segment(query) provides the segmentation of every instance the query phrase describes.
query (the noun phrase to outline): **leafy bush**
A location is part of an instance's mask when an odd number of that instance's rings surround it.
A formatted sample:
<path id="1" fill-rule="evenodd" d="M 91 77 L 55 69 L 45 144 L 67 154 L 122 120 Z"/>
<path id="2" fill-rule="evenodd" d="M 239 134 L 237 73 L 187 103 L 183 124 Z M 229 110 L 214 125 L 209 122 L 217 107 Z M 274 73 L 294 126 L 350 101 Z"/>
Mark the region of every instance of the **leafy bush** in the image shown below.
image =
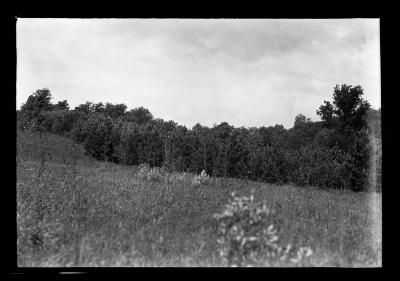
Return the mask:
<path id="1" fill-rule="evenodd" d="M 273 216 L 274 212 L 268 208 L 264 202 L 255 202 L 253 195 L 249 196 L 236 197 L 232 192 L 232 198 L 222 213 L 214 215 L 219 225 L 218 231 L 219 237 L 217 241 L 219 245 L 219 253 L 226 261 L 229 266 L 264 265 L 276 265 L 289 263 L 298 264 L 313 253 L 309 247 L 300 247 L 297 252 L 293 251 L 290 244 L 285 247 L 280 247 L 278 236 L 275 228 L 273 224 Z"/>
<path id="2" fill-rule="evenodd" d="M 106 116 L 99 114 L 92 114 L 88 119 L 83 125 L 82 131 L 83 141 L 84 147 L 88 154 L 93 157 L 99 160 L 105 160 L 111 158 L 113 153 L 113 148 L 111 147 L 112 141 L 113 121 L 111 117 Z"/>

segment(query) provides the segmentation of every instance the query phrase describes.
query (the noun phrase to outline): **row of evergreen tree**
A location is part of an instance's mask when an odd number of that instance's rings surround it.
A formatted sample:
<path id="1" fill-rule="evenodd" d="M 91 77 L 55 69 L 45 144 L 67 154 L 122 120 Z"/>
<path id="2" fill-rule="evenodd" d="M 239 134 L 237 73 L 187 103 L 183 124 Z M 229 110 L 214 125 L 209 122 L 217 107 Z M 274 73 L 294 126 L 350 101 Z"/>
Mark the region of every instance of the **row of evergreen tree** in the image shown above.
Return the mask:
<path id="1" fill-rule="evenodd" d="M 371 109 L 369 103 L 362 98 L 363 90 L 360 86 L 336 85 L 334 89 L 333 102 L 325 101 L 317 111 L 322 121 L 313 122 L 301 114 L 297 115 L 292 128 L 286 129 L 281 125 L 256 128 L 235 127 L 223 122 L 210 128 L 197 123 L 191 130 L 174 122 L 155 118 L 147 108 L 139 107 L 128 111 L 125 104 L 97 103 L 86 102 L 70 110 L 66 100 L 51 104 L 51 92 L 47 89 L 38 90 L 30 96 L 17 112 L 18 128 L 24 130 L 38 130 L 67 136 L 83 144 L 87 153 L 97 159 L 130 165 L 146 163 L 152 166 L 163 166 L 168 169 L 198 173 L 203 170 L 212 176 L 234 177 L 276 183 L 291 183 L 302 186 L 311 185 L 323 188 L 336 188 L 351 189 L 357 191 L 366 190 L 371 187 L 370 167 L 375 167 L 378 189 L 381 185 L 381 159 L 380 110 Z"/>

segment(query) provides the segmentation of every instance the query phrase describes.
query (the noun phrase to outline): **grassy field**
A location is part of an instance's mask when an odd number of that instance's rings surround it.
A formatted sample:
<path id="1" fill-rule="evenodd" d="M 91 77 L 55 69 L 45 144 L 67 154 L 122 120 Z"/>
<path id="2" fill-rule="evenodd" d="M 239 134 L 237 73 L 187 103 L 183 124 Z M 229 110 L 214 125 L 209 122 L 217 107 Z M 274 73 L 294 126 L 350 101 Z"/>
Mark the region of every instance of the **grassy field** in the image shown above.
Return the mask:
<path id="1" fill-rule="evenodd" d="M 137 167 L 95 161 L 85 156 L 82 148 L 68 139 L 52 135 L 40 135 L 19 132 L 17 140 L 17 185 L 18 267 L 107 266 L 226 266 L 225 261 L 217 253 L 217 223 L 213 215 L 222 211 L 233 191 L 240 195 L 253 194 L 256 201 L 264 200 L 275 212 L 273 219 L 281 245 L 310 246 L 313 252 L 306 265 L 315 266 L 375 267 L 381 265 L 381 194 L 371 193 L 354 193 L 349 191 L 323 190 L 274 185 L 235 179 L 211 179 L 210 184 L 196 187 L 191 184 L 192 175 L 186 173 L 183 181 L 167 183 L 144 180 L 137 177 Z"/>

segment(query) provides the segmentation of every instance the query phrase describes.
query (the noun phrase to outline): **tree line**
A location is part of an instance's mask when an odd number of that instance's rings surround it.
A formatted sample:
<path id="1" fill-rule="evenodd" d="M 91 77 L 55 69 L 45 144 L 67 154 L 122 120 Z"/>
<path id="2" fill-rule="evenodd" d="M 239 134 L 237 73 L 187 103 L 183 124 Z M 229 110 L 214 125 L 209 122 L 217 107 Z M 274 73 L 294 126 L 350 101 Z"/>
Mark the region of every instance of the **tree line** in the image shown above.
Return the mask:
<path id="1" fill-rule="evenodd" d="M 126 104 L 98 103 L 87 102 L 71 110 L 66 100 L 53 104 L 50 89 L 37 89 L 17 111 L 17 125 L 19 129 L 53 133 L 67 136 L 83 144 L 87 154 L 97 159 L 129 165 L 138 165 L 144 163 L 172 170 L 198 173 L 204 170 L 210 175 L 218 177 L 234 177 L 279 184 L 292 183 L 301 186 L 311 185 L 326 188 L 351 189 L 355 191 L 369 190 L 370 184 L 370 167 L 376 167 L 377 188 L 381 188 L 381 145 L 380 122 L 381 109 L 375 111 L 363 97 L 363 87 L 343 84 L 334 86 L 332 102 L 326 101 L 316 110 L 322 121 L 314 122 L 302 114 L 296 115 L 293 128 L 287 129 L 280 125 L 266 127 L 236 128 L 225 121 L 210 128 L 198 123 L 190 129 L 171 121 L 155 118 L 148 109 L 141 107 L 128 110 Z"/>

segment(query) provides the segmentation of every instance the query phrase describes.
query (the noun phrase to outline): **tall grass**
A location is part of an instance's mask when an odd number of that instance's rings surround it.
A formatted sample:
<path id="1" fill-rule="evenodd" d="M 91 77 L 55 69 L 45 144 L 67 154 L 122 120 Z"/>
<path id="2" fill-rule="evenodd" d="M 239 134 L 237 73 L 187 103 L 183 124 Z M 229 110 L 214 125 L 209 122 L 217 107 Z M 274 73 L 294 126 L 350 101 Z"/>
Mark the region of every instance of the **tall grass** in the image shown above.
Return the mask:
<path id="1" fill-rule="evenodd" d="M 218 253 L 218 221 L 213 218 L 213 214 L 222 213 L 233 191 L 238 196 L 253 196 L 255 202 L 265 202 L 270 209 L 274 210 L 273 221 L 278 236 L 284 245 L 290 244 L 296 247 L 307 245 L 312 247 L 314 254 L 310 257 L 309 266 L 380 266 L 381 232 L 377 224 L 381 216 L 381 194 L 375 194 L 373 216 L 371 212 L 371 196 L 367 193 L 353 193 L 349 191 L 326 191 L 310 188 L 298 188 L 287 185 L 280 186 L 227 178 L 210 178 L 208 184 L 197 188 L 192 184 L 194 175 L 186 175 L 178 180 L 153 181 L 138 175 L 138 168 L 105 162 L 99 162 L 88 159 L 81 148 L 69 140 L 59 136 L 18 133 L 17 144 L 17 186 L 18 266 L 226 266 L 225 260 Z"/>

